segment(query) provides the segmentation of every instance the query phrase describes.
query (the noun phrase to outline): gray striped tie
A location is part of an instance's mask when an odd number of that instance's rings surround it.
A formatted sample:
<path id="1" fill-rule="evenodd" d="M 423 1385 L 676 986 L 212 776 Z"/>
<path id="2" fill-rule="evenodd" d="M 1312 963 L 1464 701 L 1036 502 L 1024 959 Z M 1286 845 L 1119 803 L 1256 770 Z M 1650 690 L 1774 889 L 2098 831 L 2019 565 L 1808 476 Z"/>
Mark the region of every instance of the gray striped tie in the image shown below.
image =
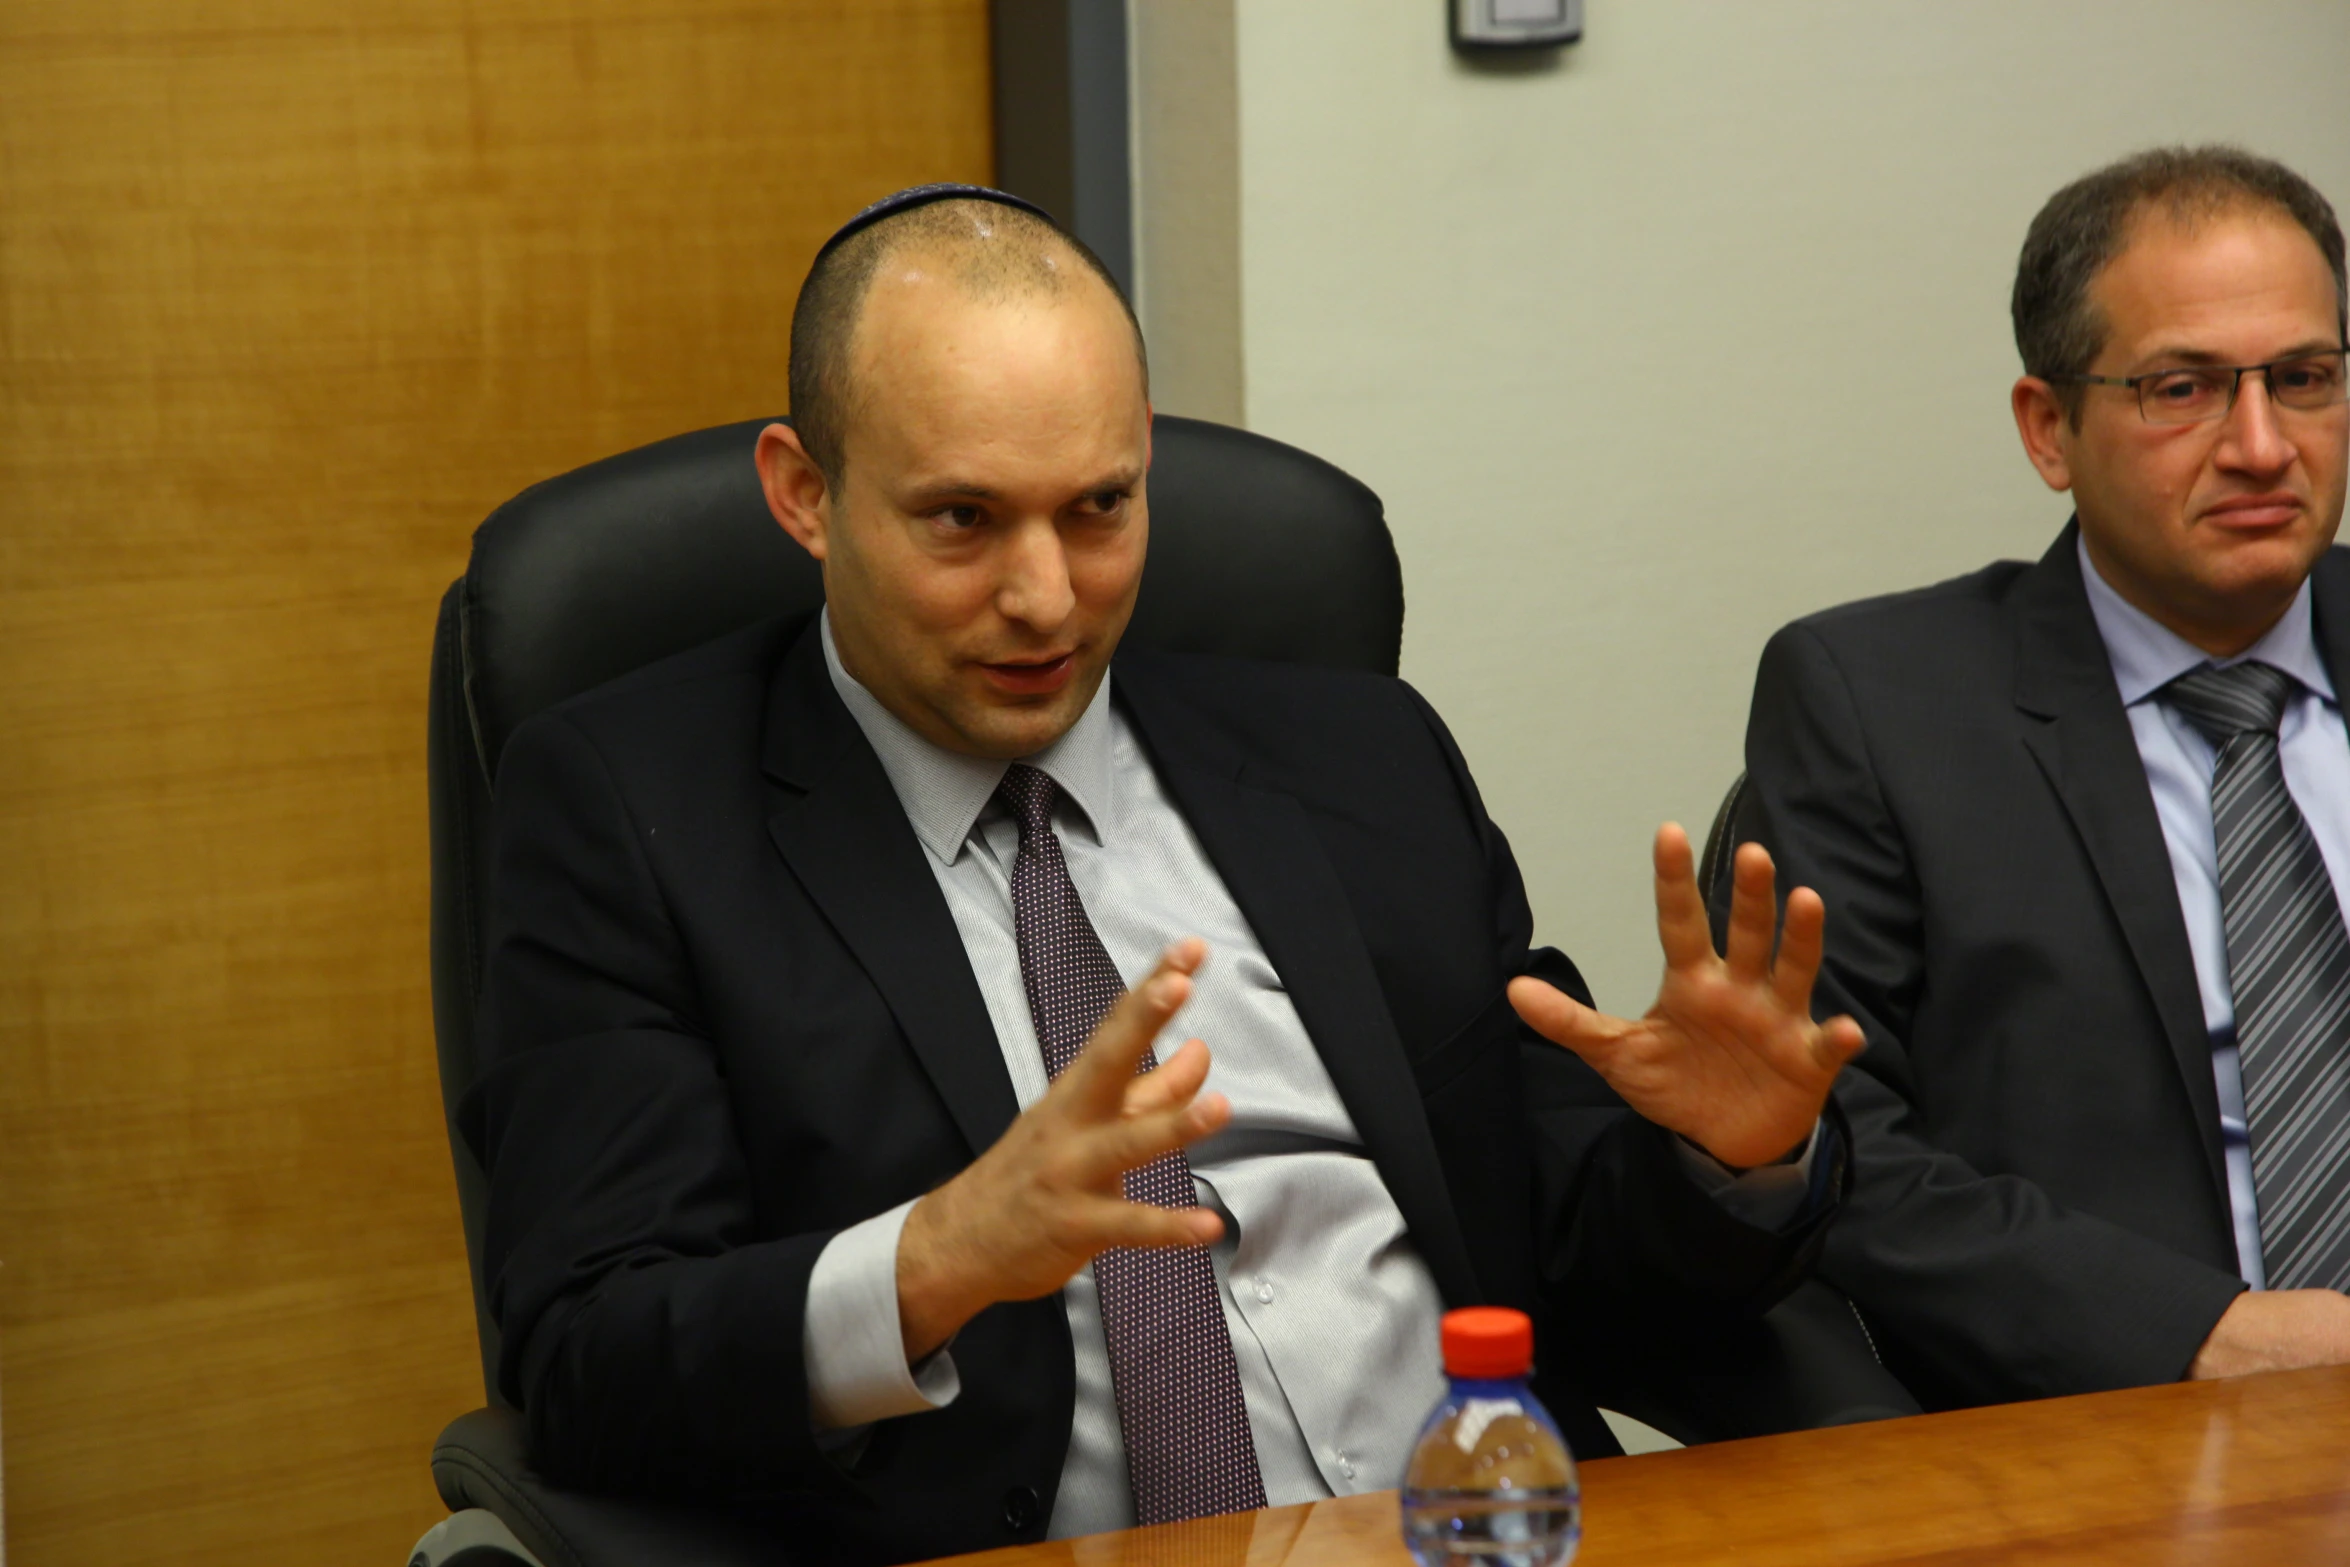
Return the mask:
<path id="1" fill-rule="evenodd" d="M 2264 1264 L 2270 1288 L 2350 1288 L 2350 937 L 2322 856 L 2284 780 L 2276 731 L 2296 682 L 2274 668 L 2249 662 L 2222 669 L 2205 666 L 2164 687 L 2162 698 L 2192 722 L 2216 748 L 2212 799 L 2225 937 L 2240 1051 Z"/>

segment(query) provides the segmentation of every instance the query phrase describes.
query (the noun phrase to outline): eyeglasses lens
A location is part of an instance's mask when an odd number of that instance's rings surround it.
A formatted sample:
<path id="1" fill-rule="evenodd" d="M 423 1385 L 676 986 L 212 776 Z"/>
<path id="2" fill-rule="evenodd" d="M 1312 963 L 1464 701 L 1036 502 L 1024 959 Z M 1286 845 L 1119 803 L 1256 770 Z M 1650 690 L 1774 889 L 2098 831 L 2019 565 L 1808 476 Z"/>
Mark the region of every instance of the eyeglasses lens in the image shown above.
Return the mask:
<path id="1" fill-rule="evenodd" d="M 2139 382 L 2140 409 L 2147 421 L 2158 424 L 2192 424 L 2219 417 L 2232 407 L 2241 374 L 2265 373 L 2270 398 L 2278 407 L 2298 411 L 2314 411 L 2341 405 L 2346 401 L 2346 355 L 2338 351 L 2241 371 L 2222 367 L 2198 367 L 2157 374 Z"/>

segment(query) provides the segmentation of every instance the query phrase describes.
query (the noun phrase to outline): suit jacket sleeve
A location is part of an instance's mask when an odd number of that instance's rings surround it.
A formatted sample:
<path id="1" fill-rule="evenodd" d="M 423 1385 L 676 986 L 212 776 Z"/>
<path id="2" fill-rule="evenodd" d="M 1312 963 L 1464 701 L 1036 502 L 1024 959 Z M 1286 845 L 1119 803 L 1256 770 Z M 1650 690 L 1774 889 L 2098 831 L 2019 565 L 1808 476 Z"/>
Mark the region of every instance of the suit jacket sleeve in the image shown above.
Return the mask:
<path id="1" fill-rule="evenodd" d="M 802 1320 L 810 1273 L 830 1233 L 759 1240 L 725 1081 L 697 1014 L 693 975 L 621 796 L 593 743 L 559 712 L 523 725 L 504 752 L 496 797 L 495 912 L 483 1001 L 484 1072 L 462 1114 L 491 1179 L 482 1271 L 502 1337 L 500 1387 L 526 1411 L 535 1463 L 554 1481 L 605 1489 L 747 1495 L 845 1484 L 813 1441 L 802 1352 Z"/>
<path id="2" fill-rule="evenodd" d="M 1592 1067 L 1513 1018 L 1531 1139 L 1539 1275 L 1546 1301 L 1571 1315 L 1681 1325 L 1691 1318 L 1748 1317 L 1764 1313 L 1809 1273 L 1843 1181 L 1841 1132 L 1822 1143 L 1831 1167 L 1816 1173 L 1830 1197 L 1813 1217 L 1783 1232 L 1764 1230 L 1737 1220 L 1690 1179 L 1667 1131 L 1633 1113 Z M 1483 845 L 1500 973 L 1541 977 L 1590 1006 L 1592 994 L 1571 961 L 1555 949 L 1534 947 L 1532 915 L 1521 875 L 1502 830 L 1488 818 L 1458 748 L 1434 711 L 1421 701 L 1420 712 L 1442 747 Z"/>
<path id="3" fill-rule="evenodd" d="M 1816 888 L 1828 907 L 1826 959 L 1813 1001 L 1817 1015 L 1852 1014 L 1869 1045 L 1836 1090 L 1854 1132 L 1855 1189 L 1828 1242 L 1825 1273 L 1891 1331 L 1956 1402 L 1991 1402 L 2176 1380 L 2243 1282 L 2113 1223 L 2061 1205 L 2028 1179 L 1981 1171 L 1933 1142 L 1917 1092 L 1910 1023 L 1922 1005 L 1997 1007 L 1998 997 L 1930 997 L 1931 890 L 1920 887 L 1902 829 L 1883 795 L 1860 710 L 1835 657 L 1814 631 L 1799 625 L 1780 632 L 1765 649 L 1746 742 L 1749 783 L 1740 823 L 1776 856 L 1784 885 Z"/>

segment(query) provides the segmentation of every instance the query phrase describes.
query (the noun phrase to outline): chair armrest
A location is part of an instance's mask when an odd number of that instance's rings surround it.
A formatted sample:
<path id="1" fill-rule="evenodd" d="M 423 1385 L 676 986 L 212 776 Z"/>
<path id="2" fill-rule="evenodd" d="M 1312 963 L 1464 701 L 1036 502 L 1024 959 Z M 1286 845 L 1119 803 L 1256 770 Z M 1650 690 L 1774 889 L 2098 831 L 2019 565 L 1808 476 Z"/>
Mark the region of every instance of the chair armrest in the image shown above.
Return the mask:
<path id="1" fill-rule="evenodd" d="M 440 1497 L 454 1511 L 478 1507 L 495 1514 L 545 1567 L 640 1567 L 647 1562 L 672 1567 L 788 1567 L 794 1555 L 790 1530 L 778 1517 L 714 1506 L 704 1507 L 606 1497 L 554 1487 L 530 1468 L 521 1418 L 512 1411 L 485 1408 L 457 1418 L 442 1432 L 433 1449 L 431 1467 Z"/>
<path id="2" fill-rule="evenodd" d="M 546 1567 L 532 1556 L 501 1520 L 482 1508 L 468 1508 L 455 1512 L 426 1531 L 409 1553 L 408 1567 Z"/>

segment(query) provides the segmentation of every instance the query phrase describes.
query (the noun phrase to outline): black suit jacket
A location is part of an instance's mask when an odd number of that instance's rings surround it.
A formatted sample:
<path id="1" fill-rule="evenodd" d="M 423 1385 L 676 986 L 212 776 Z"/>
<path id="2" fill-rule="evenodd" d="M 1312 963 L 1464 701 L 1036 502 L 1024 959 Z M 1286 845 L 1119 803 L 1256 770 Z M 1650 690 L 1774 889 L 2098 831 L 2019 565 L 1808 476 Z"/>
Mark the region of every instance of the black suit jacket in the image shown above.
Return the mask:
<path id="1" fill-rule="evenodd" d="M 484 1272 L 504 1344 L 501 1385 L 525 1409 L 537 1464 L 558 1483 L 772 1507 L 791 1538 L 846 1555 L 910 1558 L 1037 1538 L 1049 1517 L 1071 1423 L 1072 1353 L 1059 1297 L 988 1309 L 955 1342 L 962 1395 L 944 1410 L 881 1423 L 858 1449 L 828 1455 L 810 1433 L 801 1320 L 811 1266 L 834 1233 L 943 1182 L 1000 1137 L 1017 1110 L 992 1027 L 951 915 L 881 765 L 830 684 L 815 631 L 804 622 L 758 626 L 569 702 L 518 729 L 498 771 L 493 936 L 483 1012 L 488 1066 L 462 1117 L 491 1177 Z M 1626 1350 L 1625 1319 L 1700 1333 L 1767 1306 L 1807 1268 L 1821 1226 L 1774 1236 L 1729 1219 L 1681 1175 L 1664 1133 L 1635 1117 L 1575 1058 L 1525 1031 L 1502 994 L 1510 976 L 1539 971 L 1580 992 L 1571 964 L 1532 946 L 1518 871 L 1443 727 L 1413 692 L 1389 678 L 1127 652 L 1113 689 L 1284 982 L 1446 1301 L 1513 1303 L 1538 1314 L 1544 1394 L 1582 1451 L 1614 1450 L 1582 1387 Z"/>
<path id="2" fill-rule="evenodd" d="M 2036 565 L 2008 562 L 1929 589 L 1829 610 L 1781 630 L 1762 657 L 1747 740 L 1749 779 L 1741 826 L 1777 855 L 1786 883 L 1815 886 L 1828 904 L 1827 956 L 1815 1010 L 1856 1015 L 1871 1044 L 1837 1089 L 1855 1131 L 1855 1189 L 1828 1242 L 1820 1273 L 1863 1306 L 1891 1363 L 1930 1407 L 2047 1396 L 2177 1379 L 2240 1289 L 2210 1052 L 2188 940 L 2153 799 L 2081 577 L 2072 525 Z M 2314 572 L 2315 633 L 2338 690 L 2350 691 L 2350 552 L 2334 549 Z"/>

